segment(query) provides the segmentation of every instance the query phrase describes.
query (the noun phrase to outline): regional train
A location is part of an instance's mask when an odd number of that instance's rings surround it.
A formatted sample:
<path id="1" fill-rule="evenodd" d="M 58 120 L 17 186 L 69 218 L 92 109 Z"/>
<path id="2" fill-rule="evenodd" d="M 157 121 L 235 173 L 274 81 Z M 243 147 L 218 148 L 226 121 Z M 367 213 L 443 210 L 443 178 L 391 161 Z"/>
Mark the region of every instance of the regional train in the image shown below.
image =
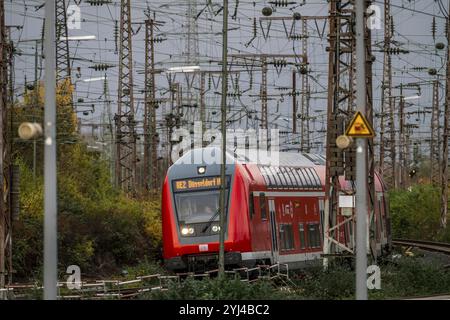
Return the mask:
<path id="1" fill-rule="evenodd" d="M 271 264 L 282 263 L 294 268 L 313 262 L 318 262 L 323 256 L 325 201 L 325 160 L 323 156 L 303 153 L 281 152 L 276 153 L 277 163 L 264 164 L 250 158 L 247 150 L 233 150 L 227 153 L 226 172 L 225 263 L 227 267 L 249 267 L 259 264 Z M 163 257 L 166 268 L 178 272 L 212 268 L 217 266 L 219 246 L 219 205 L 221 181 L 220 176 L 220 163 L 214 163 L 211 158 L 220 154 L 222 150 L 214 146 L 190 150 L 169 168 L 163 185 L 162 202 Z M 390 245 L 390 221 L 386 190 L 380 178 L 376 173 L 375 178 L 375 194 L 372 237 L 374 244 L 369 246 L 379 255 Z M 355 224 L 343 224 L 336 229 L 338 240 L 346 246 L 353 247 Z M 344 221 L 353 214 L 354 209 L 341 207 L 337 217 L 337 225 Z M 354 191 L 351 183 L 342 178 L 340 182 L 342 194 L 350 194 Z"/>

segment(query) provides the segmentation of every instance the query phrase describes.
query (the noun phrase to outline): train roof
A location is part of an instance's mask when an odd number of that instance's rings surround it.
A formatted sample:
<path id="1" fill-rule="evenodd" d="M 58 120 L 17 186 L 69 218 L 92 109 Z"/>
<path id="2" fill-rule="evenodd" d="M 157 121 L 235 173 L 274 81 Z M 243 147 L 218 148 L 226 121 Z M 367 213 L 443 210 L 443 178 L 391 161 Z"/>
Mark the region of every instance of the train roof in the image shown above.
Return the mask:
<path id="1" fill-rule="evenodd" d="M 227 164 L 256 164 L 260 166 L 285 167 L 309 167 L 324 166 L 326 161 L 325 156 L 318 154 L 291 152 L 269 151 L 254 149 L 234 149 L 227 148 Z M 190 150 L 174 163 L 174 165 L 183 164 L 202 164 L 202 163 L 221 164 L 221 159 L 222 149 L 218 147 L 204 147 Z M 199 159 L 201 163 L 198 163 Z"/>
<path id="2" fill-rule="evenodd" d="M 320 154 L 301 153 L 293 152 L 273 151 L 266 154 L 260 150 L 250 149 L 234 149 L 227 148 L 227 165 L 237 165 L 235 164 L 249 165 L 259 172 L 266 186 L 270 189 L 295 189 L 318 190 L 322 189 L 325 185 L 325 172 L 326 158 Z M 182 164 L 192 165 L 196 167 L 199 165 L 213 165 L 212 172 L 220 173 L 218 166 L 221 162 L 222 148 L 214 146 L 210 147 L 193 149 L 187 152 L 171 166 L 173 167 Z M 342 175 L 340 179 L 342 190 L 352 190 L 354 187 L 350 181 L 346 181 Z M 376 178 L 375 183 L 377 192 L 383 190 L 382 182 L 379 176 L 375 173 Z M 195 167 L 192 172 L 198 172 Z M 187 168 L 182 171 L 188 170 L 192 170 Z"/>

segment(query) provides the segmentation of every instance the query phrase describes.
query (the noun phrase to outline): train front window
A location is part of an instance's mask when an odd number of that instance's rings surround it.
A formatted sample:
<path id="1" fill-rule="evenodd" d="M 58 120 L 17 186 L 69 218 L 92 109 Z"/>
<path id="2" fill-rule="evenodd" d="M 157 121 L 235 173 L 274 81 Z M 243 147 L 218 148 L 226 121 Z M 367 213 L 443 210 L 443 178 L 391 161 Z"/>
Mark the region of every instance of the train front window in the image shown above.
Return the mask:
<path id="1" fill-rule="evenodd" d="M 179 223 L 189 224 L 207 222 L 214 217 L 213 221 L 219 221 L 219 214 L 216 214 L 219 208 L 220 194 L 220 190 L 211 190 L 209 191 L 176 193 L 175 196 L 176 207 Z"/>

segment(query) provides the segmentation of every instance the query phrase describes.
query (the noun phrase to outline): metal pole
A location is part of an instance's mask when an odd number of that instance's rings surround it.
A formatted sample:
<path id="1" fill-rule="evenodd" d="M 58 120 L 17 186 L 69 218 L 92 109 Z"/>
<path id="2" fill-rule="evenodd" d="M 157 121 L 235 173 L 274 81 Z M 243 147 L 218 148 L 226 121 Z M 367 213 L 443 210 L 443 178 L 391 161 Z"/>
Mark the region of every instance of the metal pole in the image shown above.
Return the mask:
<path id="1" fill-rule="evenodd" d="M 36 40 L 35 45 L 35 63 L 34 84 L 34 100 L 33 121 L 37 120 L 36 119 L 36 110 L 38 110 L 39 97 L 38 84 L 38 40 Z M 36 166 L 37 146 L 36 139 L 33 139 L 33 182 L 37 181 L 36 180 Z"/>
<path id="2" fill-rule="evenodd" d="M 45 38 L 44 42 L 45 62 L 45 108 L 44 123 L 45 139 L 44 162 L 44 183 L 45 187 L 44 214 L 44 300 L 56 300 L 57 288 L 57 200 L 56 196 L 57 192 L 56 165 L 56 72 L 55 53 L 55 0 L 46 0 L 45 9 Z"/>
<path id="3" fill-rule="evenodd" d="M 367 218 L 368 212 L 367 195 L 368 191 L 367 184 L 367 139 L 359 138 L 355 140 L 357 145 L 356 160 L 356 222 L 357 226 L 356 235 L 356 300 L 367 300 L 366 274 L 367 264 Z M 366 93 L 366 57 L 364 16 L 365 6 L 365 1 L 361 0 L 355 2 L 356 36 L 356 96 L 357 110 L 365 115 Z"/>
<path id="4" fill-rule="evenodd" d="M 222 147 L 221 180 L 220 205 L 220 219 L 219 224 L 220 224 L 219 247 L 219 277 L 224 277 L 225 265 L 225 250 L 224 246 L 225 234 L 225 228 L 226 214 L 225 210 L 226 186 L 225 172 L 226 168 L 226 114 L 228 74 L 227 73 L 227 55 L 228 41 L 227 37 L 228 29 L 228 0 L 223 0 L 223 39 L 222 62 L 222 85 L 221 108 L 221 121 L 222 143 Z"/>
<path id="5" fill-rule="evenodd" d="M 292 129 L 292 133 L 295 134 L 296 134 L 297 128 L 296 117 L 297 119 L 297 109 L 296 90 L 296 72 L 295 68 L 292 72 L 292 101 L 293 103 L 292 108 L 293 106 L 292 113 L 293 120 Z M 306 93 L 302 92 L 302 96 L 303 95 Z M 303 142 L 303 138 L 302 136 L 302 140 Z M 303 126 L 303 121 L 302 124 Z M 303 129 L 302 132 L 303 134 Z"/>
<path id="6" fill-rule="evenodd" d="M 446 72 L 446 91 L 445 95 L 444 118 L 444 127 L 443 132 L 442 143 L 441 186 L 440 225 L 442 229 L 445 229 L 447 225 L 448 205 L 448 195 L 449 193 L 448 188 L 449 184 L 448 177 L 449 172 L 448 169 L 448 162 L 449 150 L 448 146 L 449 134 L 449 127 L 450 105 L 450 61 L 450 12 L 448 12 L 447 21 L 447 28 L 446 32 L 447 42 L 447 50 L 446 57 L 447 61 Z M 450 0 L 448 2 L 448 10 L 450 10 Z"/>

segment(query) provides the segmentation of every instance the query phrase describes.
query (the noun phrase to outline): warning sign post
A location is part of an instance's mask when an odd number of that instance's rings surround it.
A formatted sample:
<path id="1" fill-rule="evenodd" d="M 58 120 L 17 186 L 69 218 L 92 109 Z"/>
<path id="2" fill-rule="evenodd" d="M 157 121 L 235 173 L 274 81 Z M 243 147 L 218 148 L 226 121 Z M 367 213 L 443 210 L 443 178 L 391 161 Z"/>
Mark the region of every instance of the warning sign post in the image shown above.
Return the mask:
<path id="1" fill-rule="evenodd" d="M 362 138 L 371 138 L 375 136 L 374 131 L 372 127 L 363 114 L 359 111 L 358 111 L 350 123 L 346 130 L 346 136 Z"/>

